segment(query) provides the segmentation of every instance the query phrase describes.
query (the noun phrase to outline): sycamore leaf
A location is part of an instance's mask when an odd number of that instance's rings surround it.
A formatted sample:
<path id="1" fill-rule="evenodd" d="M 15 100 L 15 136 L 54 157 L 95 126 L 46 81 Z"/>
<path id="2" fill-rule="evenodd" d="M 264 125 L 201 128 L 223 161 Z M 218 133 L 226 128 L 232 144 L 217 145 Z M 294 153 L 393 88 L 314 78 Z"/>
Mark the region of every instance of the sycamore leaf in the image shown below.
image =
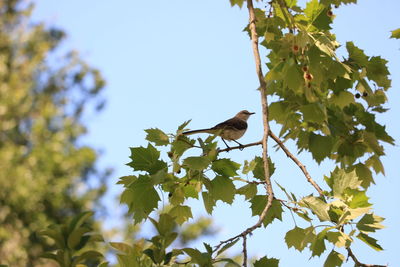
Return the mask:
<path id="1" fill-rule="evenodd" d="M 198 170 L 200 171 L 206 169 L 211 162 L 210 161 L 207 157 L 188 157 L 183 161 L 183 165 L 188 167 L 189 169 Z"/>
<path id="2" fill-rule="evenodd" d="M 333 244 L 337 247 L 344 247 L 344 246 L 348 247 L 352 241 L 350 237 L 344 233 L 340 231 L 336 231 L 338 232 L 329 232 L 326 234 L 327 240 Z"/>
<path id="3" fill-rule="evenodd" d="M 388 75 L 390 74 L 386 65 L 388 61 L 378 56 L 375 56 L 370 58 L 367 65 L 367 75 L 368 79 L 375 81 L 378 86 L 387 89 L 391 86 L 391 81 L 392 80 L 388 79 Z"/>
<path id="4" fill-rule="evenodd" d="M 400 28 L 392 31 L 390 32 L 392 33 L 390 37 L 391 38 L 400 39 Z"/>
<path id="5" fill-rule="evenodd" d="M 212 267 L 212 261 L 211 254 L 205 253 L 203 253 L 196 249 L 190 248 L 185 248 L 183 249 L 182 249 L 187 255 L 191 257 L 191 262 L 199 264 L 201 266 L 208 267 Z"/>
<path id="6" fill-rule="evenodd" d="M 278 267 L 279 265 L 279 259 L 274 258 L 270 258 L 265 257 L 261 258 L 255 262 L 254 263 L 254 267 Z"/>
<path id="7" fill-rule="evenodd" d="M 263 181 L 265 180 L 264 175 L 263 159 L 260 157 L 256 156 L 253 161 L 255 161 L 256 165 L 254 168 L 253 173 L 254 177 L 258 179 Z M 269 172 L 270 176 L 272 176 L 275 170 L 275 166 L 273 162 L 268 157 L 269 165 Z"/>
<path id="8" fill-rule="evenodd" d="M 371 170 L 363 164 L 361 163 L 359 163 L 355 165 L 355 167 L 356 173 L 358 177 L 362 182 L 361 181 L 361 185 L 363 188 L 367 188 L 372 184 L 370 183 L 375 184 L 372 174 Z"/>
<path id="9" fill-rule="evenodd" d="M 213 209 L 216 204 L 216 202 L 214 198 L 212 197 L 210 193 L 206 192 L 202 192 L 202 196 L 204 205 L 206 210 L 208 214 L 212 214 Z"/>
<path id="10" fill-rule="evenodd" d="M 333 250 L 332 250 L 330 254 L 328 256 L 324 264 L 324 267 L 337 267 L 341 266 L 345 259 L 345 256 Z"/>
<path id="11" fill-rule="evenodd" d="M 222 158 L 224 159 L 219 159 L 214 161 L 211 168 L 216 172 L 221 175 L 229 177 L 232 177 L 237 175 L 237 171 L 240 167 L 240 164 L 237 163 L 226 158 Z"/>
<path id="12" fill-rule="evenodd" d="M 244 195 L 246 200 L 253 198 L 257 193 L 257 185 L 255 184 L 251 184 L 251 183 L 246 185 L 242 187 L 241 187 L 236 191 L 238 195 L 239 194 Z"/>
<path id="13" fill-rule="evenodd" d="M 331 173 L 331 177 L 329 178 L 326 177 L 325 179 L 330 187 L 332 188 L 333 196 L 338 198 L 342 198 L 344 192 L 347 188 L 352 189 L 356 189 L 361 185 L 361 181 L 359 180 L 355 171 L 347 172 L 346 171 L 342 169 L 337 168 Z"/>
<path id="14" fill-rule="evenodd" d="M 365 214 L 356 225 L 356 226 L 360 231 L 365 232 L 374 232 L 379 229 L 383 229 L 385 227 L 379 222 L 381 222 L 385 219 L 384 218 L 376 215 L 372 213 L 373 214 Z"/>
<path id="15" fill-rule="evenodd" d="M 121 196 L 121 202 L 127 204 L 129 208 L 129 212 L 134 214 L 135 223 L 139 222 L 146 218 L 154 209 L 156 209 L 160 200 L 159 196 L 157 192 L 154 188 L 151 179 L 147 176 L 140 175 L 138 179 L 131 184 L 130 188 L 125 189 Z"/>
<path id="16" fill-rule="evenodd" d="M 306 207 L 311 209 L 314 214 L 322 221 L 330 221 L 330 217 L 328 213 L 329 205 L 319 198 L 312 196 L 307 196 L 302 199 L 299 204 L 302 206 Z"/>
<path id="17" fill-rule="evenodd" d="M 366 234 L 362 233 L 359 233 L 357 236 L 357 238 L 364 242 L 372 248 L 376 250 L 377 251 L 382 251 L 383 249 L 377 242 L 377 240 L 371 237 Z"/>
<path id="18" fill-rule="evenodd" d="M 362 50 L 356 46 L 355 46 L 353 42 L 347 42 L 346 44 L 346 48 L 349 54 L 349 59 L 350 59 L 355 62 L 361 66 L 366 66 L 368 62 L 368 58 L 365 54 L 363 50 Z"/>
<path id="19" fill-rule="evenodd" d="M 179 224 L 181 224 L 188 220 L 188 219 L 193 217 L 192 215 L 191 208 L 188 206 L 175 206 L 169 211 L 169 215 L 173 217 L 175 217 L 175 221 Z"/>
<path id="20" fill-rule="evenodd" d="M 296 226 L 295 228 L 287 232 L 285 236 L 285 241 L 288 247 L 288 248 L 293 247 L 299 251 L 301 251 L 310 243 L 316 238 L 316 236 L 313 230 L 313 227 L 305 228 L 307 229 L 300 228 Z"/>
<path id="21" fill-rule="evenodd" d="M 160 152 L 154 147 L 150 144 L 148 144 L 147 148 L 141 147 L 136 147 L 130 148 L 131 152 L 131 157 L 132 161 L 126 165 L 132 167 L 136 171 L 145 171 L 150 174 L 154 174 L 158 171 L 162 169 L 167 168 L 166 162 L 159 160 Z"/>
<path id="22" fill-rule="evenodd" d="M 242 7 L 245 0 L 230 0 L 231 6 L 237 5 L 241 8 Z"/>
<path id="23" fill-rule="evenodd" d="M 310 133 L 309 140 L 309 149 L 312 154 L 313 158 L 318 162 L 316 163 L 321 163 L 325 158 L 330 156 L 332 154 L 333 142 L 332 138 L 329 136 L 325 136 L 319 135 L 312 133 Z"/>
<path id="24" fill-rule="evenodd" d="M 328 228 L 325 229 L 316 235 L 316 237 L 313 241 L 310 246 L 310 250 L 312 251 L 312 256 L 319 256 L 325 251 L 326 247 L 325 245 L 326 233 L 328 230 Z"/>
<path id="25" fill-rule="evenodd" d="M 169 139 L 167 135 L 164 132 L 157 128 L 153 129 L 149 129 L 145 130 L 147 133 L 146 140 L 147 140 L 154 143 L 157 146 L 164 146 L 169 144 Z"/>
<path id="26" fill-rule="evenodd" d="M 341 108 L 342 109 L 350 104 L 355 103 L 354 96 L 353 94 L 347 91 L 340 91 L 338 95 L 334 94 L 333 94 L 329 100 L 335 105 Z"/>
<path id="27" fill-rule="evenodd" d="M 325 107 L 318 103 L 314 103 L 306 105 L 300 107 L 300 111 L 302 112 L 303 116 L 303 120 L 306 122 L 313 122 L 318 123 L 320 124 L 324 122 L 327 118 L 325 110 Z"/>
<path id="28" fill-rule="evenodd" d="M 283 220 L 282 219 L 282 215 L 283 211 L 281 203 L 278 200 L 274 199 L 271 206 L 268 211 L 263 222 L 263 223 L 265 227 L 269 224 L 275 219 Z M 267 196 L 261 195 L 256 195 L 250 200 L 252 212 L 252 216 L 257 216 L 261 215 L 262 212 L 266 206 L 267 202 Z"/>
<path id="29" fill-rule="evenodd" d="M 215 201 L 216 200 L 221 200 L 229 204 L 232 204 L 236 191 L 236 189 L 231 179 L 228 178 L 223 176 L 216 176 L 211 182 L 211 187 L 209 188 L 209 192 Z"/>

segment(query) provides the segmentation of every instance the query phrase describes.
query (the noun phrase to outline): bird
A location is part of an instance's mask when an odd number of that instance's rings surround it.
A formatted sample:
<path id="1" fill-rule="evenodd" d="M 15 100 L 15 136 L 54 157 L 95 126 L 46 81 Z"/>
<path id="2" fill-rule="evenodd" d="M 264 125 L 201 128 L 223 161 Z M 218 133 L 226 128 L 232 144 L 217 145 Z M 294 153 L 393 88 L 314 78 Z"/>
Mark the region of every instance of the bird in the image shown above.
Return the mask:
<path id="1" fill-rule="evenodd" d="M 246 110 L 242 110 L 233 117 L 225 121 L 218 124 L 211 128 L 187 131 L 182 133 L 184 135 L 190 135 L 200 133 L 207 133 L 214 134 L 220 136 L 227 148 L 230 148 L 224 140 L 232 141 L 236 142 L 239 146 L 244 147 L 236 140 L 242 137 L 246 131 L 248 126 L 247 123 L 248 118 L 256 112 L 250 112 Z"/>

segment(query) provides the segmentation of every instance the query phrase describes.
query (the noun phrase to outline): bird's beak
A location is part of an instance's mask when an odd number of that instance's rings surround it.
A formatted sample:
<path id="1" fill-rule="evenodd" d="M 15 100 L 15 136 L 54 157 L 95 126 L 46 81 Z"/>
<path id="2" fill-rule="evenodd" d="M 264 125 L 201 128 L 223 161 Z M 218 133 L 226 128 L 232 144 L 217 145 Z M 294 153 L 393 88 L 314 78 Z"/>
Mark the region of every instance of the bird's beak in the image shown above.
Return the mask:
<path id="1" fill-rule="evenodd" d="M 255 114 L 255 112 L 250 112 L 250 116 L 251 115 Z"/>

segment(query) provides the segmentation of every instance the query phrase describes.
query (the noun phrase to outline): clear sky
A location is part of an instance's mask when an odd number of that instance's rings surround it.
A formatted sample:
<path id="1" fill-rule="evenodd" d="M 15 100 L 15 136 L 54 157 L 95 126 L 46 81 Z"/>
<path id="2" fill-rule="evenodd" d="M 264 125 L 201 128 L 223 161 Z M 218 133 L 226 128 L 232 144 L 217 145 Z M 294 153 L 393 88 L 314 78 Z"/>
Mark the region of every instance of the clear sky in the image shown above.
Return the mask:
<path id="1" fill-rule="evenodd" d="M 109 181 L 110 193 L 106 200 L 111 215 L 107 225 L 116 224 L 112 218 L 124 211 L 113 198 L 123 189 L 115 184 L 120 176 L 131 174 L 131 170 L 123 164 L 129 161 L 129 147 L 146 145 L 144 129 L 155 127 L 171 133 L 184 121 L 192 118 L 191 129 L 209 127 L 232 116 L 244 108 L 258 113 L 249 119 L 249 130 L 240 142 L 245 143 L 258 141 L 262 135 L 261 106 L 251 47 L 247 36 L 242 30 L 247 24 L 247 9 L 230 8 L 229 0 L 205 0 L 201 1 L 179 0 L 170 1 L 160 0 L 151 1 L 125 0 L 114 1 L 98 0 L 39 0 L 34 14 L 35 20 L 44 20 L 50 25 L 57 25 L 66 30 L 69 36 L 65 46 L 81 51 L 85 59 L 102 71 L 108 83 L 105 93 L 108 103 L 103 113 L 89 121 L 89 134 L 85 141 L 104 151 L 99 164 L 105 167 L 113 167 L 115 171 Z M 393 88 L 388 93 L 390 110 L 377 120 L 387 125 L 387 131 L 400 143 L 400 93 L 400 40 L 389 39 L 390 31 L 400 27 L 399 13 L 400 0 L 362 0 L 356 5 L 345 6 L 334 10 L 336 17 L 333 27 L 339 42 L 353 41 L 369 55 L 380 55 L 389 60 Z M 362 262 L 398 266 L 400 262 L 399 244 L 400 232 L 399 191 L 400 187 L 399 172 L 400 152 L 397 146 L 386 146 L 386 156 L 383 160 L 386 170 L 386 177 L 376 177 L 377 184 L 368 191 L 377 214 L 386 218 L 385 228 L 374 235 L 385 250 L 379 253 L 357 241 L 353 250 Z M 301 253 L 287 248 L 283 240 L 284 233 L 295 227 L 291 217 L 288 213 L 281 222 L 276 222 L 266 229 L 258 229 L 248 241 L 249 250 L 252 255 L 280 258 L 282 267 L 297 266 L 321 266 L 326 257 L 309 259 L 311 254 L 306 250 Z M 254 223 L 258 218 L 251 218 L 250 206 L 241 198 L 236 198 L 233 206 L 219 204 L 213 215 L 216 224 L 222 231 L 214 238 L 204 240 L 213 245 L 238 233 Z M 273 162 L 278 166 L 273 178 L 290 191 L 303 196 L 314 192 L 298 168 L 279 151 L 271 149 Z M 326 161 L 319 165 L 310 160 L 310 155 L 303 153 L 299 157 L 305 164 L 314 178 L 324 187 L 323 176 L 331 171 L 333 165 Z M 254 147 L 241 151 L 231 151 L 228 156 L 239 162 L 261 154 L 260 148 Z M 202 203 L 190 202 L 192 206 L 197 207 L 194 215 L 205 214 Z M 289 143 L 289 148 L 295 152 L 295 147 Z M 346 266 L 354 266 L 350 259 Z M 278 197 L 283 195 L 277 188 Z"/>

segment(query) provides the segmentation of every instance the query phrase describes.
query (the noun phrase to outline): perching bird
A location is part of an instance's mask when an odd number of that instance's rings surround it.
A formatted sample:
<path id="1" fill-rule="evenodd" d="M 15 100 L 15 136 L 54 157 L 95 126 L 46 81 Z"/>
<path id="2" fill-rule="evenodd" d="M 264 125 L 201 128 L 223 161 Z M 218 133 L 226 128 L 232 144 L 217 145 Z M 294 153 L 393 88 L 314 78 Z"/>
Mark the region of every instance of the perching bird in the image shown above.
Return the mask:
<path id="1" fill-rule="evenodd" d="M 250 115 L 256 114 L 254 112 L 250 112 L 246 110 L 242 110 L 234 116 L 234 117 L 216 125 L 214 127 L 206 129 L 195 130 L 183 132 L 184 135 L 189 135 L 199 133 L 207 133 L 214 134 L 220 136 L 227 147 L 230 148 L 224 140 L 233 141 L 242 146 L 237 140 L 243 136 L 247 129 L 247 121 Z"/>

